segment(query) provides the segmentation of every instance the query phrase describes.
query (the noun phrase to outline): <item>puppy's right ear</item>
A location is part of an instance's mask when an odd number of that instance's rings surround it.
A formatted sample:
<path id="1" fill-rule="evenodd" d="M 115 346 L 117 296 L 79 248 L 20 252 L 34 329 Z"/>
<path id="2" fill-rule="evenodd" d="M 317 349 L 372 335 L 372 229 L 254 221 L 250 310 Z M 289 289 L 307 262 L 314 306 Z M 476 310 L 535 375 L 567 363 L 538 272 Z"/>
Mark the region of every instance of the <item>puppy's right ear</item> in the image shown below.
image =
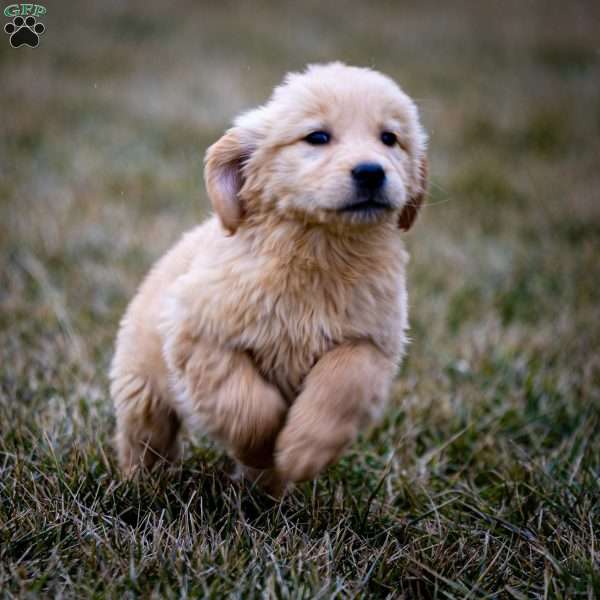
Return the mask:
<path id="1" fill-rule="evenodd" d="M 239 197 L 239 193 L 244 183 L 242 169 L 244 163 L 249 157 L 252 151 L 251 145 L 243 141 L 240 129 L 236 127 L 230 129 L 215 143 L 208 148 L 205 158 L 205 169 L 204 173 L 205 183 L 211 203 L 223 226 L 230 234 L 234 233 L 241 222 L 244 214 L 244 208 Z"/>
<path id="2" fill-rule="evenodd" d="M 427 187 L 428 165 L 427 159 L 424 155 L 418 164 L 418 185 L 412 197 L 409 198 L 399 217 L 398 226 L 401 231 L 408 231 L 414 223 L 425 195 Z"/>

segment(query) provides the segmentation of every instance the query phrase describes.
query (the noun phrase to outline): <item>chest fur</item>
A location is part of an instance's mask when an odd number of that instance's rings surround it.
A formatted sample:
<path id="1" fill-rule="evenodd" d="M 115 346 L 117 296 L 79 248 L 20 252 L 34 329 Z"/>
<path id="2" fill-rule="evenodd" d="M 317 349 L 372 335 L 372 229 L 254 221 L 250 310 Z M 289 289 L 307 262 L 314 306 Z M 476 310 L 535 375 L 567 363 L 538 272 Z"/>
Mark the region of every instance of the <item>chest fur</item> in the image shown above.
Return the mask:
<path id="1" fill-rule="evenodd" d="M 321 356 L 337 345 L 352 340 L 369 340 L 379 346 L 387 354 L 396 354 L 402 341 L 404 316 L 403 298 L 404 294 L 403 274 L 398 269 L 388 268 L 370 274 L 341 276 L 326 271 L 309 271 L 298 273 L 289 273 L 273 282 L 258 275 L 248 287 L 247 302 L 241 301 L 239 307 L 244 313 L 244 327 L 240 329 L 237 344 L 250 353 L 264 377 L 275 384 L 291 399 L 297 394 L 307 374 Z"/>
<path id="2" fill-rule="evenodd" d="M 265 230 L 231 238 L 214 233 L 213 238 L 202 244 L 204 250 L 195 257 L 188 272 L 177 281 L 171 292 L 181 310 L 180 316 L 192 334 L 212 340 L 215 345 L 246 352 L 251 355 L 263 376 L 278 387 L 290 401 L 295 397 L 308 373 L 321 356 L 339 344 L 352 341 L 370 341 L 391 359 L 398 359 L 404 347 L 406 320 L 405 265 L 407 257 L 395 229 L 373 231 L 370 240 L 359 239 L 334 242 L 317 230 L 311 231 L 273 228 L 269 237 Z"/>

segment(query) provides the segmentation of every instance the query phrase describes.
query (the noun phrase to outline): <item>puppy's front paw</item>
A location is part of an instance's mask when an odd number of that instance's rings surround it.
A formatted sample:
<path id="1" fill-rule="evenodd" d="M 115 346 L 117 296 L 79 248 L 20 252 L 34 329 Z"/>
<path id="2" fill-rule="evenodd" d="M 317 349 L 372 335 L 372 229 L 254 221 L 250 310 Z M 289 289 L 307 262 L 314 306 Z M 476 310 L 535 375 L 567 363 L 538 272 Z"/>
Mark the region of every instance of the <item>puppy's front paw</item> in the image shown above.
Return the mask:
<path id="1" fill-rule="evenodd" d="M 231 447 L 234 457 L 244 465 L 258 469 L 264 469 L 272 467 L 276 439 L 283 426 L 287 410 L 287 406 L 280 394 L 275 388 L 265 385 L 253 402 L 249 403 L 246 411 L 242 411 L 237 420 L 233 425 L 234 429 L 231 435 Z"/>
<path id="2" fill-rule="evenodd" d="M 288 488 L 288 482 L 281 478 L 274 469 L 257 469 L 237 463 L 234 478 L 236 480 L 244 479 L 260 488 L 264 492 L 276 499 L 282 498 Z"/>
<path id="3" fill-rule="evenodd" d="M 283 429 L 277 440 L 275 455 L 275 463 L 277 472 L 282 479 L 292 482 L 298 482 L 313 479 L 328 466 L 336 461 L 345 449 L 356 437 L 356 429 L 349 425 L 328 429 L 322 425 L 312 428 L 303 429 L 291 424 Z"/>

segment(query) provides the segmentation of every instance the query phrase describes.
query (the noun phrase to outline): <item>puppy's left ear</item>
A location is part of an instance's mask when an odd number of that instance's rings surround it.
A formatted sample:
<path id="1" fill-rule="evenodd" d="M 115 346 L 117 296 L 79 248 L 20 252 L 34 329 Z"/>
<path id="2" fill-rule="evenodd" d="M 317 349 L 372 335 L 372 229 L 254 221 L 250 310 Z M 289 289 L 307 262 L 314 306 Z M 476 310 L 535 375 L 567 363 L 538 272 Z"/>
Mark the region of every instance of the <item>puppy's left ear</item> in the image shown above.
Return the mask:
<path id="1" fill-rule="evenodd" d="M 399 215 L 398 226 L 402 231 L 408 231 L 412 226 L 416 218 L 426 192 L 427 186 L 428 164 L 426 156 L 423 156 L 419 164 L 418 171 L 418 185 L 417 189 L 409 199 Z"/>
<path id="2" fill-rule="evenodd" d="M 219 140 L 209 147 L 206 153 L 204 175 L 205 183 L 211 203 L 223 226 L 231 235 L 235 232 L 244 217 L 244 209 L 240 197 L 240 191 L 244 183 L 243 172 L 243 165 L 253 151 L 253 147 L 244 137 L 243 132 L 237 127 L 232 127 Z"/>

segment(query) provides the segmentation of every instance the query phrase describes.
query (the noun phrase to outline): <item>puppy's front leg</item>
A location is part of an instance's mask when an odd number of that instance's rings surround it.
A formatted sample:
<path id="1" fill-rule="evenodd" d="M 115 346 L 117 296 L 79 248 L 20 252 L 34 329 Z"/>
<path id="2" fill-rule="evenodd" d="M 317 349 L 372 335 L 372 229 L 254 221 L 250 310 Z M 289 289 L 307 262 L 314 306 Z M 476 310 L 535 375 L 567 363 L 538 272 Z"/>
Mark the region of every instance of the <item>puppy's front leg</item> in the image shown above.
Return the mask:
<path id="1" fill-rule="evenodd" d="M 290 409 L 285 426 L 277 439 L 275 459 L 277 471 L 282 479 L 289 481 L 302 481 L 316 477 L 321 470 L 338 459 L 346 447 L 354 441 L 360 429 L 378 413 L 387 398 L 396 367 L 395 362 L 385 356 L 370 342 L 357 342 L 342 345 L 325 354 L 308 374 L 302 391 Z"/>
<path id="2" fill-rule="evenodd" d="M 167 344 L 166 355 L 171 369 L 175 374 L 175 384 L 184 413 L 198 419 L 205 430 L 224 445 L 227 450 L 240 462 L 251 467 L 262 469 L 272 467 L 275 440 L 283 425 L 288 407 L 278 389 L 264 380 L 247 353 L 219 348 L 201 340 L 193 342 L 182 335 L 176 344 Z"/>

